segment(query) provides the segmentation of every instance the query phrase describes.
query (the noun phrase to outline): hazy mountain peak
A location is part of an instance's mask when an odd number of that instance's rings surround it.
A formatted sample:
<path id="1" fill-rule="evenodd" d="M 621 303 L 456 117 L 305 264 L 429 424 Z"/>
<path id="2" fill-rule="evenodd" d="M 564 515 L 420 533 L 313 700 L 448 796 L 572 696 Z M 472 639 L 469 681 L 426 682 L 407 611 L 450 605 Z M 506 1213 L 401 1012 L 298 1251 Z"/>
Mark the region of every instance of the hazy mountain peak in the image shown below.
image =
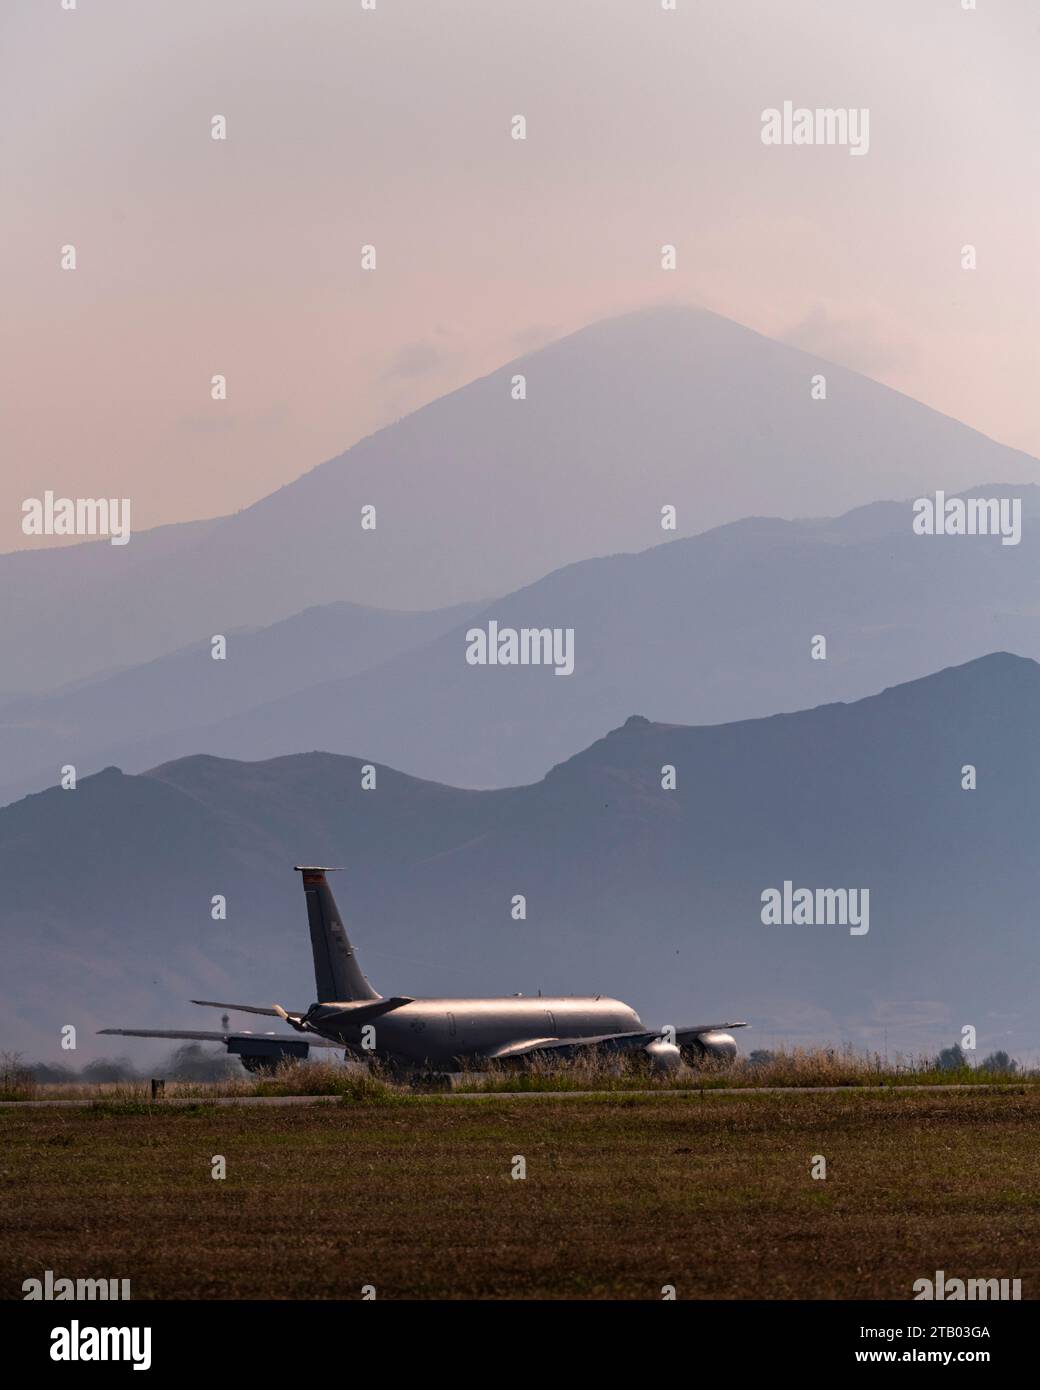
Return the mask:
<path id="1" fill-rule="evenodd" d="M 37 689 L 170 652 L 209 633 L 274 622 L 312 605 L 339 601 L 408 609 L 444 606 L 511 591 L 573 561 L 639 549 L 750 516 L 833 516 L 881 497 L 957 491 L 981 477 L 1034 478 L 1037 462 L 848 369 L 823 361 L 703 309 L 678 305 L 652 308 L 600 322 L 505 365 L 379 431 L 310 471 L 251 507 L 217 521 L 135 535 L 126 547 L 95 544 L 42 553 L 20 552 L 0 557 L 0 584 L 10 599 L 0 620 L 8 690 Z M 377 529 L 361 531 L 362 507 L 376 507 Z M 826 400 L 812 399 L 812 377 L 826 376 Z M 662 507 L 674 507 L 676 531 L 662 531 Z"/>

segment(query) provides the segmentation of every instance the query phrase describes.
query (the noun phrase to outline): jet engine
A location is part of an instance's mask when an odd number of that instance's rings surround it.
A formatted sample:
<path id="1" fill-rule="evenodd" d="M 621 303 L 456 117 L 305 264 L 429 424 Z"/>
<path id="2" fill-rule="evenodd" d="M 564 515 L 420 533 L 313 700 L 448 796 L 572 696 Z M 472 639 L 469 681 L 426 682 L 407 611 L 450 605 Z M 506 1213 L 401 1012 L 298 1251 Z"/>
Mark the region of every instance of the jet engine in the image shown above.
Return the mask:
<path id="1" fill-rule="evenodd" d="M 719 1031 L 698 1034 L 688 1042 L 684 1042 L 680 1049 L 682 1060 L 688 1065 L 696 1067 L 705 1065 L 724 1066 L 729 1065 L 737 1056 L 737 1043 L 730 1033 Z"/>
<path id="2" fill-rule="evenodd" d="M 649 1059 L 652 1070 L 659 1072 L 668 1072 L 675 1071 L 682 1063 L 682 1054 L 680 1048 L 673 1043 L 667 1042 L 661 1039 L 656 1039 L 645 1045 L 643 1050 Z"/>

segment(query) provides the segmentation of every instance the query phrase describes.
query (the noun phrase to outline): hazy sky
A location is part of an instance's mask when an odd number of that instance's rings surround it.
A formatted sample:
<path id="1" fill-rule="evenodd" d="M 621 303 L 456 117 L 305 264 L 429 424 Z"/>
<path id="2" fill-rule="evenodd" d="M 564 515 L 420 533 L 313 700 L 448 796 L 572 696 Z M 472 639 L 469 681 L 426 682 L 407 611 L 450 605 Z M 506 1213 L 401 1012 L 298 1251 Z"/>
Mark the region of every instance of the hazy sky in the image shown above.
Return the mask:
<path id="1" fill-rule="evenodd" d="M 384 0 L 367 13 L 359 0 L 80 0 L 72 13 L 57 0 L 4 0 L 0 9 L 0 185 L 3 189 L 0 376 L 4 415 L 0 549 L 22 546 L 21 501 L 43 494 L 132 496 L 134 528 L 231 511 L 282 485 L 384 423 L 524 351 L 597 318 L 664 299 L 695 302 L 852 366 L 1004 441 L 1040 455 L 1037 326 L 1039 295 L 1040 7 L 1032 0 L 981 0 L 971 13 L 957 0 L 678 0 L 674 14 L 654 0 Z M 790 99 L 797 105 L 870 108 L 870 150 L 764 147 L 760 113 Z M 659 247 L 677 245 L 678 270 L 660 270 Z M 209 399 L 213 374 L 227 375 L 228 401 Z M 378 270 L 360 270 L 362 244 L 377 246 Z M 227 142 L 209 138 L 214 114 L 228 118 Z M 76 245 L 76 272 L 59 269 L 60 248 Z M 977 246 L 978 270 L 961 270 L 963 244 Z M 509 138 L 515 114 L 528 121 L 526 142 Z"/>

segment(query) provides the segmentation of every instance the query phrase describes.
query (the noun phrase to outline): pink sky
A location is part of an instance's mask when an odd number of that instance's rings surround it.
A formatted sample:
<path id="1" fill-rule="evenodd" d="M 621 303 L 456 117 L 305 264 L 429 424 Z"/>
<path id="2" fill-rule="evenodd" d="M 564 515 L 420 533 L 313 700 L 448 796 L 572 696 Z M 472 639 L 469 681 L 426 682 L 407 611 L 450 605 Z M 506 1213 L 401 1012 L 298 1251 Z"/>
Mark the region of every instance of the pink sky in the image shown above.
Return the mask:
<path id="1" fill-rule="evenodd" d="M 1040 291 L 1038 194 L 1040 14 L 1030 0 L 984 0 L 970 13 L 957 0 L 697 3 L 680 0 L 675 14 L 648 0 L 380 0 L 371 14 L 356 0 L 81 0 L 75 13 L 35 0 L 7 0 L 0 23 L 0 177 L 7 192 L 0 333 L 5 424 L 0 497 L 0 550 L 47 543 L 21 535 L 21 501 L 49 489 L 72 496 L 131 496 L 135 528 L 232 511 L 279 487 L 374 429 L 518 354 L 597 318 L 664 299 L 695 302 L 852 366 L 996 437 L 1040 456 L 1036 329 Z M 839 148 L 766 148 L 760 140 L 761 110 L 784 103 L 870 108 L 870 154 L 860 159 Z M 376 244 L 378 271 L 359 270 L 361 244 Z M 678 271 L 659 269 L 663 242 L 678 246 Z M 78 270 L 59 270 L 60 246 L 77 245 Z M 213 374 L 228 376 L 229 400 L 210 401 Z M 979 270 L 960 269 L 962 244 L 977 245 Z M 228 117 L 228 141 L 209 139 L 213 114 Z M 514 114 L 527 116 L 527 142 L 509 139 Z"/>

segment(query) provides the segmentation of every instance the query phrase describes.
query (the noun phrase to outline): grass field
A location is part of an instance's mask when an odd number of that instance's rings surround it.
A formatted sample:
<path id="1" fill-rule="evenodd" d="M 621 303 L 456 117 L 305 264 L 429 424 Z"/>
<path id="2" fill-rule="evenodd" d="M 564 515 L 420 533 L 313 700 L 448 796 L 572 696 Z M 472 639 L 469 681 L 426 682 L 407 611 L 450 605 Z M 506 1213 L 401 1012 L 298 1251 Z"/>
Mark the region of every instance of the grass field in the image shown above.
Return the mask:
<path id="1" fill-rule="evenodd" d="M 0 1111 L 0 1297 L 21 1297 L 21 1281 L 50 1269 L 60 1276 L 130 1278 L 134 1298 L 360 1298 L 363 1285 L 374 1285 L 379 1298 L 660 1298 L 663 1285 L 674 1284 L 677 1298 L 911 1298 L 913 1281 L 943 1268 L 947 1276 L 1020 1278 L 1024 1299 L 1040 1290 L 1040 1090 L 1007 1085 L 994 1089 L 734 1095 L 668 1091 L 649 1097 L 538 1099 L 364 1096 L 321 1107 L 264 1110 L 115 1102 L 77 1110 Z M 826 1180 L 809 1176 L 814 1154 L 827 1159 Z M 211 1177 L 213 1155 L 226 1158 L 226 1179 Z M 526 1160 L 526 1179 L 510 1176 L 519 1155 Z"/>

